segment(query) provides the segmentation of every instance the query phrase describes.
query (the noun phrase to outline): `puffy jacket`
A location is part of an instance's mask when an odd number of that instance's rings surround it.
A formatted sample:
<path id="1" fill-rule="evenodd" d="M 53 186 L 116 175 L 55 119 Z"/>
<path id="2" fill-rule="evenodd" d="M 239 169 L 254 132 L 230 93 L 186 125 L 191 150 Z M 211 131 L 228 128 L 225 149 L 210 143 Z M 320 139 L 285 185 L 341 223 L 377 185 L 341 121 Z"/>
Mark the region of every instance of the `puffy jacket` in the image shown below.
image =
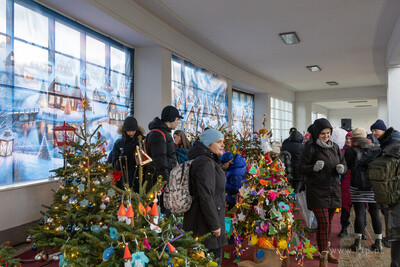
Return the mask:
<path id="1" fill-rule="evenodd" d="M 382 150 L 389 145 L 395 142 L 400 142 L 400 132 L 399 132 L 392 127 L 389 127 L 385 132 L 378 140 L 380 145 L 380 147 Z"/>
<path id="2" fill-rule="evenodd" d="M 246 162 L 244 158 L 243 158 L 238 154 L 236 154 L 234 160 L 231 165 L 227 170 L 226 175 L 226 180 L 227 202 L 230 203 L 236 203 L 236 201 L 234 197 L 239 191 L 242 185 L 243 177 L 246 171 Z"/>
<path id="3" fill-rule="evenodd" d="M 301 154 L 302 151 L 304 147 L 303 141 L 304 139 L 303 135 L 299 132 L 297 131 L 293 131 L 290 135 L 287 142 L 283 145 L 281 151 L 286 151 L 290 153 L 291 157 L 292 169 L 293 173 L 292 178 L 293 176 L 293 180 L 303 180 L 303 176 L 298 173 L 297 169 L 297 165 L 299 161 Z"/>
<path id="4" fill-rule="evenodd" d="M 193 159 L 190 171 L 190 178 L 193 201 L 189 210 L 184 214 L 183 227 L 184 231 L 193 231 L 193 236 L 201 236 L 211 232 L 220 228 L 222 233 L 219 237 L 211 236 L 204 241 L 205 246 L 209 249 L 217 249 L 227 244 L 225 232 L 225 175 L 218 161 L 218 157 L 211 152 L 205 145 L 198 141 L 196 141 L 193 146 L 188 155 L 189 159 Z"/>
<path id="5" fill-rule="evenodd" d="M 177 161 L 174 144 L 174 141 L 171 135 L 171 130 L 163 121 L 156 117 L 148 126 L 150 130 L 145 141 L 147 153 L 151 157 L 153 161 L 151 164 L 155 170 L 155 174 L 153 177 L 153 181 L 160 175 L 162 175 L 164 180 L 169 181 L 169 174 L 172 169 L 177 166 Z M 164 136 L 158 131 L 150 131 L 154 129 L 159 130 L 163 132 Z M 164 140 L 164 137 L 165 136 L 166 141 Z"/>

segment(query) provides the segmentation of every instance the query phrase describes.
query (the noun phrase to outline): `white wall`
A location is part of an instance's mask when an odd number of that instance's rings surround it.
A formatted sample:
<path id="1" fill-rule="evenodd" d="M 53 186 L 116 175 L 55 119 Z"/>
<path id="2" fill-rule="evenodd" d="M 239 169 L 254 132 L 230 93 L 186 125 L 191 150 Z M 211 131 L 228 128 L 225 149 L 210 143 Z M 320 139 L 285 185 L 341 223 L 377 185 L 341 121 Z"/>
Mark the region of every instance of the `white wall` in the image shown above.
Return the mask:
<path id="1" fill-rule="evenodd" d="M 348 118 L 352 119 L 352 129 L 357 128 L 364 128 L 369 134 L 370 130 L 370 126 L 377 120 L 378 116 L 378 108 L 356 108 L 352 109 L 332 109 L 328 111 L 328 119 L 333 127 L 341 127 L 341 119 Z"/>
<path id="2" fill-rule="evenodd" d="M 388 117 L 388 123 L 385 124 L 388 126 L 389 128 L 389 126 L 393 127 L 398 130 L 400 129 L 400 107 L 399 103 L 400 95 L 400 68 L 390 68 L 388 71 L 388 88 L 387 95 Z"/>

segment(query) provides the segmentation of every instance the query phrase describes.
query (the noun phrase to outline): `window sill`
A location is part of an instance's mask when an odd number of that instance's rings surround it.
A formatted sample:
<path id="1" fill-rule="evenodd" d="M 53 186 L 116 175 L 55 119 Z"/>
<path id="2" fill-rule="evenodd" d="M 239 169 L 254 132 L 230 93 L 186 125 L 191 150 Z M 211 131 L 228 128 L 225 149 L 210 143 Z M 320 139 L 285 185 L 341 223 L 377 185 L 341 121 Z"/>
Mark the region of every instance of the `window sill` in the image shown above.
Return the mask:
<path id="1" fill-rule="evenodd" d="M 48 178 L 45 179 L 42 179 L 30 181 L 19 182 L 11 184 L 5 185 L 0 186 L 0 193 L 6 191 L 15 190 L 27 187 L 36 186 L 49 183 L 56 183 L 59 181 L 55 179 L 51 180 Z"/>

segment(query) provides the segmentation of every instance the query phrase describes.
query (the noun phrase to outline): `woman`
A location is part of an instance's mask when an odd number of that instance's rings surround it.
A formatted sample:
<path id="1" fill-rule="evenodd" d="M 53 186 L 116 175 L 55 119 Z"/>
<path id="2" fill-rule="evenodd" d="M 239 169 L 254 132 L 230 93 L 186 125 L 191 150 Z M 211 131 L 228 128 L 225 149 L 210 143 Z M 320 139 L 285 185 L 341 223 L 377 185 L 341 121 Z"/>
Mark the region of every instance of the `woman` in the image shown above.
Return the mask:
<path id="1" fill-rule="evenodd" d="M 349 167 L 348 168 L 345 174 L 341 179 L 341 194 L 342 204 L 340 221 L 341 225 L 341 230 L 339 234 L 337 235 L 340 237 L 344 237 L 348 236 L 348 233 L 347 228 L 350 224 L 349 217 L 350 219 L 350 211 L 352 203 L 351 202 L 350 189 L 351 171 Z M 342 154 L 344 155 L 346 149 L 352 146 L 352 131 L 351 131 L 346 134 L 345 140 L 345 144 L 341 150 Z"/>
<path id="2" fill-rule="evenodd" d="M 199 136 L 199 141 L 195 142 L 188 155 L 189 159 L 193 159 L 190 171 L 190 176 L 193 201 L 190 209 L 184 214 L 183 229 L 186 231 L 192 231 L 194 236 L 199 237 L 211 232 L 213 234 L 204 241 L 205 247 L 213 252 L 220 265 L 222 257 L 222 247 L 228 243 L 225 234 L 225 223 L 224 219 L 225 213 L 225 174 L 220 165 L 218 160 L 224 151 L 224 138 L 221 132 L 214 129 L 209 129 L 202 132 Z"/>
<path id="3" fill-rule="evenodd" d="M 190 143 L 184 132 L 180 130 L 176 130 L 173 135 L 174 137 L 174 139 L 175 151 L 177 155 L 178 163 L 180 164 L 188 160 L 188 158 L 187 154 L 191 147 Z"/>
<path id="4" fill-rule="evenodd" d="M 362 128 L 357 128 L 353 130 L 352 139 L 352 147 L 345 150 L 345 157 L 347 165 L 351 172 L 350 193 L 356 216 L 354 225 L 355 235 L 355 242 L 351 247 L 354 251 L 358 252 L 362 251 L 361 240 L 363 232 L 364 234 L 366 206 L 368 203 L 368 209 L 371 216 L 375 237 L 375 243 L 372 245 L 372 249 L 377 251 L 382 252 L 383 248 L 382 239 L 382 223 L 380 217 L 380 210 L 375 200 L 375 195 L 367 180 L 363 181 L 361 178 L 362 175 L 367 175 L 368 163 L 374 159 L 372 158 L 368 158 L 367 153 L 369 149 L 373 147 L 373 145 L 367 137 L 366 131 Z"/>
<path id="5" fill-rule="evenodd" d="M 339 260 L 329 251 L 329 240 L 331 229 L 331 222 L 336 208 L 341 208 L 341 196 L 339 175 L 344 174 L 346 170 L 346 164 L 342 153 L 337 145 L 330 140 L 332 131 L 332 127 L 330 123 L 327 119 L 322 118 L 316 120 L 313 124 L 311 135 L 313 141 L 306 145 L 302 153 L 298 167 L 299 173 L 306 175 L 306 192 L 308 208 L 314 212 L 318 223 L 317 232 L 317 241 L 320 254 L 320 267 L 324 266 L 328 266 L 328 262 L 337 264 Z"/>

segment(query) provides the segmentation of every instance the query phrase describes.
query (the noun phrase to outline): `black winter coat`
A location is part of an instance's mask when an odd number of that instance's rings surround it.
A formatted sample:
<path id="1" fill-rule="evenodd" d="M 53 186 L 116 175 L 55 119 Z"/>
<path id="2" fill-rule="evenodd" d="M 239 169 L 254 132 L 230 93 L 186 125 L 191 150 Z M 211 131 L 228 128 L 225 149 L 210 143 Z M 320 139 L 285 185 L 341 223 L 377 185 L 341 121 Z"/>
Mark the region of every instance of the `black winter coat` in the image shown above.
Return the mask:
<path id="1" fill-rule="evenodd" d="M 298 166 L 298 170 L 300 174 L 304 174 L 306 177 L 306 188 L 307 204 L 309 209 L 326 208 L 341 208 L 341 192 L 339 176 L 336 170 L 336 166 L 342 163 L 345 167 L 344 174 L 346 171 L 346 164 L 344 157 L 337 144 L 333 142 L 333 147 L 329 148 L 323 148 L 313 142 L 312 142 L 305 146 L 302 152 Z M 317 160 L 325 161 L 323 169 L 317 172 L 313 172 L 313 167 Z"/>
<path id="2" fill-rule="evenodd" d="M 293 175 L 292 174 L 293 180 L 303 180 L 303 176 L 298 173 L 297 169 L 297 165 L 299 161 L 301 154 L 302 151 L 304 147 L 303 143 L 302 143 L 304 139 L 303 135 L 299 132 L 297 131 L 293 131 L 290 135 L 287 142 L 282 145 L 282 147 L 281 151 L 285 151 L 289 152 L 291 156 L 291 160 Z"/>
<path id="3" fill-rule="evenodd" d="M 154 167 L 155 171 L 153 178 L 154 182 L 158 176 L 162 175 L 164 180 L 169 181 L 169 174 L 172 169 L 177 166 L 177 161 L 174 144 L 174 141 L 171 135 L 171 130 L 163 121 L 156 117 L 153 121 L 149 123 L 149 127 L 150 131 L 146 138 L 146 149 L 148 154 L 152 159 L 153 161 L 150 165 Z M 164 137 L 159 131 L 152 131 L 150 130 L 157 129 L 162 131 L 164 133 L 166 141 L 165 142 Z"/>
<path id="4" fill-rule="evenodd" d="M 380 147 L 382 150 L 386 148 L 389 145 L 395 142 L 400 142 L 400 132 L 399 132 L 392 127 L 389 127 L 385 132 L 378 140 L 380 145 Z"/>
<path id="5" fill-rule="evenodd" d="M 219 229 L 221 229 L 221 234 L 219 237 L 211 236 L 203 242 L 207 249 L 217 249 L 227 244 L 227 240 L 225 234 L 225 182 L 225 174 L 218 162 L 218 157 L 212 153 L 209 149 L 200 142 L 196 141 L 193 146 L 188 155 L 189 159 L 193 159 L 190 172 L 191 189 L 193 200 L 191 207 L 184 215 L 183 228 L 186 231 L 193 231 L 193 235 L 198 237 Z"/>

